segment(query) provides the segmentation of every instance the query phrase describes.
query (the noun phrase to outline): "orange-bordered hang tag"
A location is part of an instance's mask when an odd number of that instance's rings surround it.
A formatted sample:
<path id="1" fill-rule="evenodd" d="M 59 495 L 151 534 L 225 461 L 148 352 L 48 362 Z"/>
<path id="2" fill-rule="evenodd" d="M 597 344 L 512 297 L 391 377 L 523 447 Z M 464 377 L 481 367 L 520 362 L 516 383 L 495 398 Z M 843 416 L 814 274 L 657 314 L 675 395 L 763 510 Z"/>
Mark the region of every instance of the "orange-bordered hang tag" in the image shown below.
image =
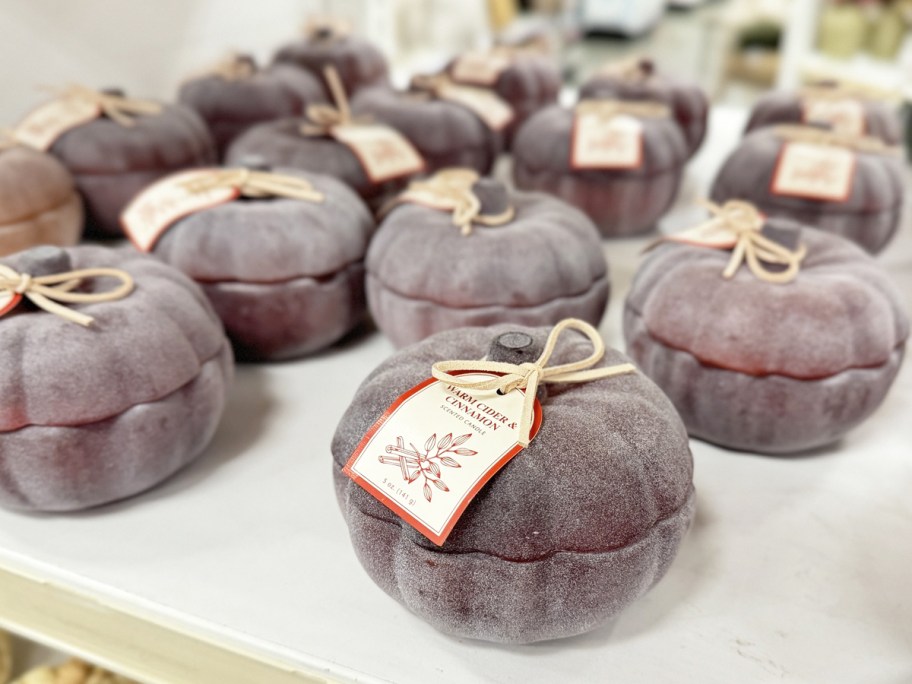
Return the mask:
<path id="1" fill-rule="evenodd" d="M 60 136 L 70 129 L 80 126 L 101 116 L 102 110 L 100 104 L 88 99 L 76 97 L 59 97 L 38 106 L 23 118 L 15 128 L 14 135 L 19 142 L 39 150 L 48 150 Z"/>
<path id="2" fill-rule="evenodd" d="M 635 169 L 642 166 L 644 125 L 638 114 L 649 116 L 667 114 L 667 107 L 652 103 L 629 103 L 610 100 L 586 100 L 575 106 L 570 148 L 570 168 L 581 170 L 612 170 Z"/>
<path id="3" fill-rule="evenodd" d="M 851 149 L 842 146 L 800 141 L 785 141 L 782 146 L 771 181 L 770 191 L 776 195 L 832 202 L 844 202 L 850 197 L 854 180 L 856 164 L 856 153 Z"/>
<path id="4" fill-rule="evenodd" d="M 810 124 L 824 124 L 837 133 L 854 136 L 861 136 L 866 134 L 866 127 L 864 105 L 860 100 L 848 97 L 823 97 L 807 95 L 802 98 L 801 104 L 802 110 L 802 122 Z"/>
<path id="5" fill-rule="evenodd" d="M 472 390 L 429 378 L 402 394 L 373 425 L 357 446 L 344 468 L 344 473 L 435 544 L 442 545 L 473 498 L 496 473 L 524 448 L 520 443 L 520 428 L 526 390 L 517 388 L 501 395 L 496 389 Z M 540 403 L 536 398 L 530 436 L 537 434 L 542 418 Z M 474 372 L 459 374 L 470 380 L 496 379 L 499 374 Z"/>
<path id="6" fill-rule="evenodd" d="M 363 123 L 333 125 L 329 135 L 350 148 L 357 158 L 372 183 L 380 183 L 423 172 L 425 168 L 424 159 L 409 141 L 396 130 L 386 125 Z"/>
<path id="7" fill-rule="evenodd" d="M 464 54 L 457 58 L 450 69 L 451 77 L 457 82 L 471 85 L 486 86 L 492 86 L 497 82 L 503 72 L 511 66 L 510 56 L 499 51 L 485 52 L 472 51 Z"/>
<path id="8" fill-rule="evenodd" d="M 157 242 L 168 228 L 182 218 L 202 210 L 233 201 L 240 196 L 240 187 L 227 185 L 217 185 L 199 189 L 193 183 L 208 179 L 222 170 L 217 168 L 200 168 L 172 174 L 147 187 L 134 198 L 121 214 L 121 224 L 127 236 L 140 251 L 151 252 Z"/>

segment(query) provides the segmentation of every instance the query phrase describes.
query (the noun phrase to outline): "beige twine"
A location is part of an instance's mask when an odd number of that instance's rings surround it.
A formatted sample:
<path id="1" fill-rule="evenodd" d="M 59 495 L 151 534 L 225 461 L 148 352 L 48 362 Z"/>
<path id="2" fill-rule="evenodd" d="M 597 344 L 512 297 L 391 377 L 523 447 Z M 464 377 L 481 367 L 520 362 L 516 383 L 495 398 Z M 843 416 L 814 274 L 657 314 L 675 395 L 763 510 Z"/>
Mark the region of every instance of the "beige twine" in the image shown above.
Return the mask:
<path id="1" fill-rule="evenodd" d="M 3 151 L 21 145 L 21 143 L 15 136 L 15 131 L 10 128 L 0 128 L 0 151 Z"/>
<path id="2" fill-rule="evenodd" d="M 330 92 L 334 105 L 320 104 L 314 104 L 307 107 L 306 116 L 309 122 L 301 125 L 300 132 L 306 136 L 329 135 L 335 127 L 342 125 L 354 125 L 368 123 L 369 119 L 365 117 L 353 117 L 351 111 L 344 87 L 336 69 L 327 65 L 324 69 L 324 76 Z"/>
<path id="3" fill-rule="evenodd" d="M 306 21 L 303 27 L 303 34 L 308 38 L 312 40 L 337 40 L 346 37 L 351 34 L 352 30 L 351 22 L 338 17 L 326 16 L 318 16 L 312 17 Z"/>
<path id="4" fill-rule="evenodd" d="M 293 176 L 243 168 L 233 169 L 217 170 L 205 176 L 186 181 L 184 185 L 190 192 L 199 193 L 222 187 L 230 187 L 237 188 L 242 196 L 255 198 L 280 197 L 320 203 L 324 200 L 324 195 L 315 189 L 308 180 Z"/>
<path id="5" fill-rule="evenodd" d="M 777 136 L 783 139 L 794 142 L 803 142 L 820 145 L 834 146 L 846 148 L 861 152 L 889 155 L 900 155 L 900 147 L 888 145 L 878 138 L 862 135 L 804 125 L 790 124 L 782 124 L 775 126 L 774 130 Z"/>
<path id="6" fill-rule="evenodd" d="M 627 115 L 639 118 L 666 118 L 670 116 L 670 110 L 668 106 L 657 102 L 634 100 L 594 99 L 587 99 L 579 102 L 575 108 L 576 114 L 595 115 L 605 120 L 621 115 Z"/>
<path id="7" fill-rule="evenodd" d="M 481 214 L 481 202 L 472 190 L 472 186 L 481 178 L 474 170 L 462 168 L 452 168 L 439 171 L 429 178 L 411 182 L 406 190 L 381 209 L 379 215 L 384 216 L 397 205 L 411 202 L 420 204 L 420 194 L 430 198 L 434 202 L 440 204 L 440 208 L 452 210 L 452 225 L 459 227 L 463 235 L 471 235 L 474 223 L 491 227 L 503 225 L 513 220 L 515 216 L 515 208 L 510 206 L 499 214 Z"/>
<path id="8" fill-rule="evenodd" d="M 28 274 L 20 273 L 5 265 L 0 264 L 0 293 L 4 292 L 23 296 L 42 309 L 74 323 L 87 327 L 94 321 L 92 317 L 72 310 L 58 303 L 71 304 L 98 303 L 119 300 L 130 294 L 134 288 L 133 278 L 124 270 L 109 268 L 90 268 L 34 277 Z M 89 293 L 72 292 L 83 280 L 106 277 L 118 279 L 121 283 L 117 288 L 105 292 Z"/>
<path id="9" fill-rule="evenodd" d="M 568 318 L 561 321 L 551 330 L 542 353 L 536 361 L 519 364 L 481 360 L 459 360 L 436 362 L 432 368 L 432 376 L 442 382 L 471 390 L 497 390 L 501 395 L 516 389 L 524 389 L 525 393 L 519 432 L 519 443 L 523 446 L 529 445 L 534 417 L 534 402 L 539 385 L 545 383 L 579 383 L 636 372 L 636 367 L 628 363 L 599 368 L 592 368 L 605 355 L 605 346 L 596 329 L 581 319 Z M 567 329 L 574 329 L 584 334 L 592 342 L 593 352 L 586 358 L 579 361 L 548 367 L 548 363 L 562 332 Z M 453 374 L 464 371 L 475 372 L 504 373 L 499 377 L 482 380 L 471 380 L 462 375 Z"/>
<path id="10" fill-rule="evenodd" d="M 200 76 L 215 76 L 227 81 L 236 81 L 250 79 L 256 72 L 256 66 L 253 60 L 237 52 L 232 52 L 206 70 L 197 75 Z"/>
<path id="11" fill-rule="evenodd" d="M 69 86 L 58 92 L 59 97 L 66 99 L 81 99 L 92 103 L 98 106 L 104 115 L 124 127 L 131 127 L 135 125 L 134 116 L 159 114 L 162 110 L 162 105 L 157 102 L 104 93 L 79 84 Z"/>

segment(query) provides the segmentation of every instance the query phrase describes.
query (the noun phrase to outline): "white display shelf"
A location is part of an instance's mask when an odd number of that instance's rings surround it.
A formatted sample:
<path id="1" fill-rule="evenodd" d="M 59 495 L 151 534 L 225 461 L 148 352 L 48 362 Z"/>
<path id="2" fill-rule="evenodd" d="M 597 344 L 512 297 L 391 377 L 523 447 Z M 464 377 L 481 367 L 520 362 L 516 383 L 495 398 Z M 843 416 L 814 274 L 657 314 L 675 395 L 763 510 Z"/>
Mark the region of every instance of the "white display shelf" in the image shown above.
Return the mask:
<path id="1" fill-rule="evenodd" d="M 912 603 L 909 592 L 912 528 L 912 367 L 907 364 L 883 407 L 866 423 L 832 448 L 793 458 L 732 453 L 694 440 L 697 517 L 665 579 L 612 623 L 580 637 L 519 648 L 448 638 L 409 613 L 370 582 L 354 555 L 333 492 L 329 446 L 333 431 L 362 378 L 393 350 L 377 333 L 361 335 L 323 354 L 295 363 L 239 367 L 224 423 L 210 449 L 200 461 L 155 490 L 127 502 L 78 515 L 33 516 L 0 511 L 0 623 L 16 631 L 94 659 L 144 681 L 172 684 L 322 682 L 603 682 L 897 682 L 912 679 Z M 712 116 L 710 140 L 689 170 L 681 202 L 703 193 L 723 156 L 739 137 L 744 114 L 718 108 Z M 601 329 L 609 343 L 620 347 L 620 308 L 645 239 L 604 242 L 612 268 L 612 305 Z M 882 258 L 906 293 L 912 292 L 912 231 L 908 225 Z M 663 226 L 680 225 L 689 213 L 678 209 Z"/>

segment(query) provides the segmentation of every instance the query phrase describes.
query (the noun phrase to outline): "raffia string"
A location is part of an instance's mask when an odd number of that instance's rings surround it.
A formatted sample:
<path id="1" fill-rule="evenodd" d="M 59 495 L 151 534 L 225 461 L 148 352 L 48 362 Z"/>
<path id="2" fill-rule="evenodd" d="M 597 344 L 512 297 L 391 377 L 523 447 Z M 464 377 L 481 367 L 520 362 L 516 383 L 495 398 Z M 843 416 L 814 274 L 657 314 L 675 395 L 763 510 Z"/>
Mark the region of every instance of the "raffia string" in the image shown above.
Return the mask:
<path id="1" fill-rule="evenodd" d="M 640 118 L 666 118 L 670 116 L 670 109 L 665 105 L 657 102 L 634 100 L 629 101 L 609 99 L 587 99 L 579 102 L 576 106 L 576 114 L 593 114 L 605 120 L 621 115 L 627 115 Z"/>
<path id="2" fill-rule="evenodd" d="M 510 206 L 499 214 L 482 214 L 481 202 L 472 190 L 472 186 L 480 179 L 479 174 L 473 170 L 462 168 L 452 168 L 439 171 L 429 178 L 411 182 L 406 190 L 383 207 L 378 214 L 382 217 L 397 205 L 410 202 L 420 203 L 423 195 L 433 205 L 452 211 L 452 225 L 459 227 L 462 235 L 471 235 L 474 223 L 492 227 L 507 224 L 515 218 L 515 208 Z"/>
<path id="3" fill-rule="evenodd" d="M 752 203 L 740 200 L 730 200 L 721 205 L 705 200 L 698 202 L 710 212 L 712 218 L 688 231 L 695 234 L 694 240 L 698 241 L 702 237 L 708 239 L 716 237 L 720 234 L 734 238 L 731 257 L 722 274 L 725 279 L 732 279 L 742 264 L 746 263 L 752 274 L 759 279 L 772 283 L 781 284 L 790 282 L 797 276 L 802 261 L 806 255 L 806 247 L 801 245 L 794 251 L 762 234 L 764 218 Z M 765 267 L 764 263 L 786 266 L 785 270 L 773 271 Z M 675 239 L 661 238 L 646 249 L 651 248 L 660 243 Z"/>
<path id="4" fill-rule="evenodd" d="M 329 135 L 336 126 L 368 123 L 369 117 L 353 117 L 350 108 L 343 84 L 336 69 L 327 65 L 324 69 L 324 76 L 335 106 L 324 104 L 315 104 L 307 107 L 306 115 L 310 122 L 301 125 L 300 131 L 304 136 Z"/>
<path id="5" fill-rule="evenodd" d="M 129 295 L 134 290 L 134 282 L 132 276 L 123 270 L 111 268 L 90 268 L 34 277 L 28 274 L 19 273 L 7 266 L 0 264 L 0 291 L 23 296 L 42 309 L 74 323 L 87 327 L 94 321 L 92 317 L 67 308 L 64 304 L 81 304 L 98 303 L 119 300 Z M 112 290 L 89 293 L 72 292 L 71 290 L 84 280 L 105 277 L 120 280 L 120 285 Z"/>
<path id="6" fill-rule="evenodd" d="M 442 91 L 455 83 L 444 73 L 438 73 L 436 74 L 418 74 L 413 76 L 410 83 L 411 87 L 416 90 L 436 98 L 441 97 Z"/>
<path id="7" fill-rule="evenodd" d="M 320 203 L 324 200 L 324 195 L 318 191 L 305 179 L 294 176 L 254 170 L 244 168 L 218 170 L 209 175 L 188 181 L 184 184 L 188 190 L 195 193 L 204 192 L 220 187 L 233 187 L 238 189 L 243 196 L 256 198 L 271 197 L 282 197 Z"/>
<path id="8" fill-rule="evenodd" d="M 636 372 L 636 367 L 628 363 L 599 368 L 592 368 L 605 356 L 604 344 L 596 329 L 584 321 L 570 318 L 562 320 L 551 331 L 541 355 L 536 361 L 519 364 L 481 360 L 457 360 L 437 362 L 432 367 L 432 376 L 442 382 L 471 390 L 496 390 L 503 394 L 518 388 L 526 390 L 519 430 L 519 442 L 523 447 L 529 444 L 534 415 L 534 403 L 538 387 L 543 383 L 581 383 Z M 589 356 L 579 361 L 553 366 L 547 366 L 560 336 L 567 329 L 578 330 L 592 342 L 593 350 Z M 472 380 L 457 374 L 462 371 L 504 373 L 502 376 L 484 380 Z"/>
<path id="9" fill-rule="evenodd" d="M 0 151 L 6 150 L 20 145 L 21 143 L 16 139 L 14 130 L 10 128 L 0 128 Z"/>
<path id="10" fill-rule="evenodd" d="M 860 136 L 845 132 L 826 129 L 813 126 L 805 126 L 794 124 L 782 124 L 776 126 L 774 130 L 777 136 L 788 141 L 808 143 L 820 145 L 843 147 L 857 151 L 887 155 L 898 155 L 902 152 L 899 147 L 888 145 L 878 138 L 870 136 Z"/>
<path id="11" fill-rule="evenodd" d="M 344 19 L 338 17 L 326 16 L 312 17 L 306 21 L 303 27 L 303 32 L 306 37 L 310 39 L 323 40 L 336 40 L 350 35 L 352 31 L 351 23 Z"/>
<path id="12" fill-rule="evenodd" d="M 596 74 L 608 77 L 619 78 L 627 81 L 644 81 L 649 79 L 654 73 L 654 67 L 651 61 L 641 56 L 634 56 L 627 59 L 611 62 L 602 66 Z"/>
<path id="13" fill-rule="evenodd" d="M 131 127 L 135 125 L 135 117 L 143 115 L 153 115 L 162 112 L 162 105 L 157 102 L 132 98 L 101 92 L 82 85 L 70 85 L 58 93 L 61 98 L 83 99 L 96 104 L 108 118 L 125 127 Z"/>
<path id="14" fill-rule="evenodd" d="M 216 76 L 226 81 L 236 81 L 248 79 L 254 75 L 257 70 L 255 61 L 249 56 L 236 52 L 232 52 L 224 58 L 216 63 L 200 75 Z"/>

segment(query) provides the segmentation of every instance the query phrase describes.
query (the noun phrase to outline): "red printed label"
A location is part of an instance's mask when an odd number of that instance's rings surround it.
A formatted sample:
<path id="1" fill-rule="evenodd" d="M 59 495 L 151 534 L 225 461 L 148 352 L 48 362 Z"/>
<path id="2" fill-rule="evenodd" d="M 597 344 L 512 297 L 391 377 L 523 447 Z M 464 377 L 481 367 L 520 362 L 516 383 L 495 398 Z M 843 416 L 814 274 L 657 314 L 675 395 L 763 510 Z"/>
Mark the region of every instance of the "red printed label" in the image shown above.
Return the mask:
<path id="1" fill-rule="evenodd" d="M 500 76 L 510 65 L 510 60 L 506 56 L 479 52 L 471 52 L 458 57 L 451 69 L 451 75 L 453 79 L 461 83 L 485 86 L 490 86 L 496 83 Z"/>
<path id="2" fill-rule="evenodd" d="M 840 147 L 800 142 L 790 142 L 783 145 L 778 162 L 773 176 L 771 190 L 774 194 L 835 202 L 845 201 L 851 193 L 856 160 L 853 151 Z"/>
<path id="3" fill-rule="evenodd" d="M 22 299 L 22 295 L 8 289 L 4 289 L 0 291 L 0 317 L 5 315 L 17 307 Z M 0 277 L 11 281 L 17 278 L 18 274 L 9 267 L 0 264 Z"/>
<path id="4" fill-rule="evenodd" d="M 27 115 L 15 128 L 14 137 L 24 144 L 39 150 L 48 150 L 65 131 L 97 118 L 102 112 L 98 104 L 86 99 L 77 98 L 62 98 L 50 101 L 40 106 Z"/>
<path id="5" fill-rule="evenodd" d="M 121 224 L 126 234 L 138 249 L 144 252 L 150 252 L 166 229 L 180 219 L 196 212 L 232 201 L 240 195 L 237 187 L 220 186 L 199 190 L 193 189 L 193 182 L 208 178 L 220 169 L 209 168 L 192 170 L 171 175 L 149 186 L 134 198 L 121 214 Z"/>
<path id="6" fill-rule="evenodd" d="M 467 506 L 488 480 L 522 449 L 518 442 L 524 394 L 519 388 L 501 396 L 495 391 L 471 391 L 429 378 L 402 395 L 376 422 L 360 442 L 344 468 L 344 473 L 435 544 L 442 545 Z M 532 436 L 536 434 L 541 424 L 541 406 L 536 400 Z M 491 378 L 492 373 L 466 373 L 469 379 Z"/>
<path id="7" fill-rule="evenodd" d="M 802 103 L 803 119 L 804 123 L 822 123 L 828 125 L 833 131 L 854 136 L 861 136 L 865 134 L 865 117 L 862 103 L 857 100 L 849 99 L 805 98 Z"/>
<path id="8" fill-rule="evenodd" d="M 332 136 L 349 147 L 355 153 L 371 182 L 378 183 L 422 172 L 425 167 L 423 159 L 410 142 L 394 129 L 381 125 L 341 125 L 333 128 Z"/>
<path id="9" fill-rule="evenodd" d="M 571 144 L 571 167 L 575 169 L 630 169 L 640 167 L 642 163 L 643 129 L 642 123 L 636 118 L 626 115 L 618 115 L 607 117 L 597 111 L 586 109 L 576 111 Z"/>

